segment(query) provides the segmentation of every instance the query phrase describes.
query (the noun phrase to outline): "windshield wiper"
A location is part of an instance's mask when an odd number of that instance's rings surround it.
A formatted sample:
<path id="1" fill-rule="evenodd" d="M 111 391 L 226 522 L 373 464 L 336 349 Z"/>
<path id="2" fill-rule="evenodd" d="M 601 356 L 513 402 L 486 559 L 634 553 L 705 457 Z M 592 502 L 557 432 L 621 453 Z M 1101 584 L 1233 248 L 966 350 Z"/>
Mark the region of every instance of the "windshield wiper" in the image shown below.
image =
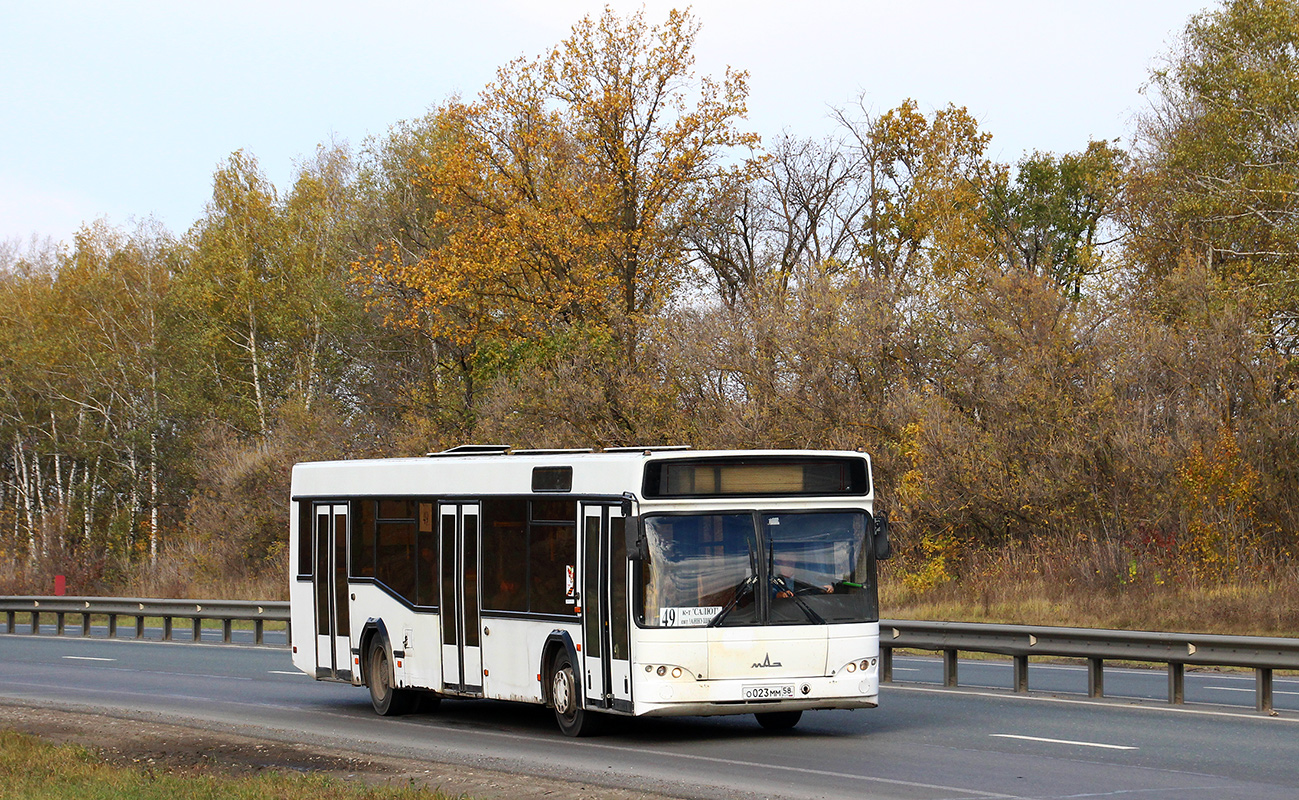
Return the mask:
<path id="1" fill-rule="evenodd" d="M 742 582 L 737 589 L 734 596 L 720 612 L 709 622 L 707 627 L 714 627 L 718 626 L 725 616 L 729 614 L 738 604 L 743 598 L 748 593 L 752 590 L 757 578 L 757 575 L 751 575 Z"/>
<path id="2" fill-rule="evenodd" d="M 818 614 L 802 599 L 796 593 L 790 597 L 795 603 L 814 624 L 821 625 L 827 624 L 825 620 Z"/>

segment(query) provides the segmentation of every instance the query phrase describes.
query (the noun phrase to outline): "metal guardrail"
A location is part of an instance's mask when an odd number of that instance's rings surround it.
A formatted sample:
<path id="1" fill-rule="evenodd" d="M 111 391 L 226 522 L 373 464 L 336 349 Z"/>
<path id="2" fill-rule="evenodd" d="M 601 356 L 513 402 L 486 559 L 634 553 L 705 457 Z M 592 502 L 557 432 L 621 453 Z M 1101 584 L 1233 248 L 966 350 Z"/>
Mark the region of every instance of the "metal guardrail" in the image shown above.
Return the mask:
<path id="1" fill-rule="evenodd" d="M 882 681 L 892 682 L 892 651 L 899 648 L 941 652 L 944 666 L 944 686 L 958 687 L 957 654 L 962 651 L 1010 656 L 1014 664 L 1012 689 L 1016 692 L 1028 692 L 1029 657 L 1062 657 L 1086 659 L 1088 667 L 1088 697 L 1103 697 L 1103 668 L 1106 660 L 1168 664 L 1168 703 L 1181 704 L 1185 702 L 1184 674 L 1186 665 L 1254 668 L 1256 710 L 1273 715 L 1273 671 L 1279 669 L 1299 669 L 1299 638 L 1236 636 L 924 621 L 880 620 Z"/>
<path id="2" fill-rule="evenodd" d="M 1236 636 L 904 620 L 881 620 L 881 681 L 892 682 L 892 656 L 895 649 L 934 651 L 942 654 L 945 687 L 958 687 L 958 653 L 963 652 L 998 654 L 1013 658 L 1013 692 L 1028 692 L 1030 657 L 1086 659 L 1088 667 L 1088 697 L 1104 697 L 1104 661 L 1163 663 L 1168 667 L 1169 704 L 1185 703 L 1185 666 L 1220 666 L 1252 668 L 1255 673 L 1256 710 L 1273 714 L 1273 671 L 1278 669 L 1299 670 L 1299 638 Z M 91 615 L 108 617 L 108 637 L 117 637 L 118 617 L 133 618 L 136 638 L 144 638 L 145 618 L 163 619 L 163 640 L 171 640 L 174 619 L 188 620 L 193 628 L 193 641 L 200 641 L 203 620 L 222 622 L 223 642 L 231 642 L 233 621 L 253 621 L 255 643 L 264 644 L 264 622 L 283 622 L 289 639 L 289 603 L 281 601 L 238 601 L 79 597 L 0 597 L 0 612 L 5 614 L 5 633 L 15 633 L 17 615 L 31 615 L 31 634 L 39 633 L 41 616 L 54 614 L 57 633 L 63 635 L 68 614 L 80 616 L 80 634 L 87 635 Z"/>
<path id="3" fill-rule="evenodd" d="M 234 621 L 251 621 L 254 626 L 254 642 L 263 645 L 265 622 L 284 622 L 287 642 L 289 635 L 289 606 L 288 602 L 81 597 L 0 597 L 0 610 L 6 621 L 5 633 L 15 633 L 18 615 L 30 615 L 32 635 L 40 633 L 40 618 L 45 615 L 54 615 L 57 634 L 64 635 L 67 615 L 80 616 L 80 634 L 88 635 L 91 616 L 106 616 L 108 620 L 108 637 L 117 638 L 119 616 L 134 619 L 136 638 L 145 639 L 145 618 L 161 618 L 163 622 L 162 639 L 171 641 L 174 620 L 187 620 L 192 625 L 193 641 L 201 641 L 202 624 L 205 620 L 222 622 L 222 642 L 232 642 L 232 630 Z"/>

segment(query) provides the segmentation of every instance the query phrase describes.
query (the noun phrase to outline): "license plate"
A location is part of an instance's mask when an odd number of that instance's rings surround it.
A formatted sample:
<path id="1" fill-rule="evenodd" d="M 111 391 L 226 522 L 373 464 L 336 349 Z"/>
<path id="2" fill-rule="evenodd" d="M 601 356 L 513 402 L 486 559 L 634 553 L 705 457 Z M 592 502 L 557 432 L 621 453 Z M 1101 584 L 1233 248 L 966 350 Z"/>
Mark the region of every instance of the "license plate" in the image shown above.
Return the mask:
<path id="1" fill-rule="evenodd" d="M 743 700 L 791 699 L 795 698 L 794 686 L 790 684 L 782 684 L 778 685 L 764 685 L 742 686 Z"/>

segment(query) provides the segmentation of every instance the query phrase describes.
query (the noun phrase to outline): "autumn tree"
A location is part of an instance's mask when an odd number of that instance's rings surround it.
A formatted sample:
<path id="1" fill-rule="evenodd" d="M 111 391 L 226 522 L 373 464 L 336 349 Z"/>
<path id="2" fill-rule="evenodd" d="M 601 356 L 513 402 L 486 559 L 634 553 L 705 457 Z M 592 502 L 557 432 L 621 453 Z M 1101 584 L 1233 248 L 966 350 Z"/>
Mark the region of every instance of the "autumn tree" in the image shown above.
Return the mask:
<path id="1" fill-rule="evenodd" d="M 862 220 L 871 197 L 863 179 L 863 159 L 860 151 L 846 147 L 843 139 L 800 139 L 785 135 L 775 140 L 765 159 L 748 173 L 722 185 L 707 213 L 699 214 L 689 232 L 692 255 L 721 300 L 730 308 L 755 299 L 762 284 L 773 281 L 778 291 L 788 290 L 797 275 L 815 265 L 834 270 L 855 265 L 861 248 Z"/>
<path id="2" fill-rule="evenodd" d="M 360 310 L 346 292 L 347 260 L 345 219 L 351 212 L 350 164 L 345 149 L 322 148 L 300 171 L 290 192 L 282 200 L 252 157 L 237 151 L 213 177 L 213 194 L 205 216 L 189 234 L 189 253 L 180 267 L 170 311 L 178 346 L 188 348 L 185 405 L 194 419 L 219 420 L 241 434 L 268 435 L 277 409 L 287 401 L 310 408 L 320 395 L 347 395 L 339 383 L 349 372 L 349 329 Z"/>
<path id="3" fill-rule="evenodd" d="M 1185 257 L 1202 258 L 1219 275 L 1261 292 L 1270 345 L 1288 358 L 1299 352 L 1299 192 L 1299 141 L 1294 132 L 1299 122 L 1299 4 L 1291 0 L 1226 0 L 1219 7 L 1191 17 L 1178 44 L 1151 77 L 1151 108 L 1140 120 L 1132 193 L 1133 256 L 1149 277 L 1166 276 Z"/>
<path id="4" fill-rule="evenodd" d="M 0 302 L 0 345 L 7 366 L 1 413 L 10 431 L 6 482 L 23 511 L 14 522 L 15 542 L 25 533 L 31 565 L 50 559 L 75 574 L 106 568 L 105 558 L 128 563 L 142 556 L 156 557 L 162 532 L 163 506 L 176 498 L 164 488 L 163 463 L 172 443 L 165 390 L 170 367 L 161 318 L 176 243 L 155 225 L 145 225 L 128 235 L 99 222 L 81 228 L 72 247 L 41 268 L 28 267 L 11 274 Z"/>
<path id="5" fill-rule="evenodd" d="M 253 158 L 237 151 L 214 176 L 212 197 L 205 216 L 191 232 L 192 254 L 179 272 L 175 316 L 185 344 L 191 348 L 189 360 L 194 393 L 190 399 L 197 414 L 205 408 L 219 409 L 217 417 L 236 425 L 239 430 L 267 434 L 272 383 L 279 378 L 269 368 L 271 346 L 284 322 L 280 312 L 291 289 L 277 248 L 282 238 L 277 210 L 278 197 Z"/>
<path id="6" fill-rule="evenodd" d="M 735 127 L 745 110 L 745 75 L 729 71 L 721 82 L 694 76 L 693 52 L 698 26 L 688 15 L 673 11 L 662 26 L 648 25 L 640 12 L 624 20 L 608 9 L 598 18 L 581 20 L 563 43 L 538 59 L 513 61 L 473 102 L 449 102 L 438 110 L 438 136 L 416 183 L 430 198 L 439 242 L 417 261 L 398 255 L 399 242 L 381 243 L 364 266 L 408 311 L 395 321 L 422 326 L 464 349 L 472 362 L 485 342 L 539 341 L 573 326 L 601 329 L 657 307 L 674 291 L 684 271 L 682 232 L 720 177 L 739 168 L 727 154 L 757 143 Z"/>
<path id="7" fill-rule="evenodd" d="M 1037 152 L 1020 160 L 1012 180 L 1008 171 L 1000 172 L 987 188 L 985 229 L 1002 250 L 1006 268 L 1050 279 L 1079 297 L 1085 279 L 1105 269 L 1104 252 L 1120 239 L 1117 224 L 1120 201 L 1126 178 L 1126 154 L 1110 143 L 1092 141 L 1083 152 L 1057 155 Z"/>

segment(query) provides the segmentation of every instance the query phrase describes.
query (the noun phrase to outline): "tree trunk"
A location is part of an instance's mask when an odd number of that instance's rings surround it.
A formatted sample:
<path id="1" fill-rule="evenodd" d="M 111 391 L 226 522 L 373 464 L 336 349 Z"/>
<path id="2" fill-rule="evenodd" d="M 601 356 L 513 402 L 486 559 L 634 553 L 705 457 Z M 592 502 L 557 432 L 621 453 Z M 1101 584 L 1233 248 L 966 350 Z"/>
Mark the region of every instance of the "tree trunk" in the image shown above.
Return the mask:
<path id="1" fill-rule="evenodd" d="M 156 432 L 151 432 L 150 437 L 150 520 L 149 524 L 150 556 L 151 565 L 156 566 L 158 551 L 158 532 L 159 516 L 158 499 L 159 489 L 157 465 L 157 449 Z"/>
<path id="2" fill-rule="evenodd" d="M 265 438 L 268 432 L 264 398 L 261 380 L 257 334 L 257 327 L 254 304 L 251 295 L 248 302 L 249 326 L 249 348 L 252 364 L 254 394 L 258 418 L 260 435 Z"/>

